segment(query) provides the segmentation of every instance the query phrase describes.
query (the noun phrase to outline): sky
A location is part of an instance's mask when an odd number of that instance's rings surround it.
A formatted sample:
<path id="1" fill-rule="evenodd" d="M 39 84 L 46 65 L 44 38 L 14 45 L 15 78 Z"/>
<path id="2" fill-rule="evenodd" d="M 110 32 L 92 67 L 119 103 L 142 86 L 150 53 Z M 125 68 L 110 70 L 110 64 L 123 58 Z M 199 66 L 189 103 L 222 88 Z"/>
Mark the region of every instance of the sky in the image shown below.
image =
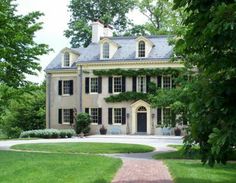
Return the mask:
<path id="1" fill-rule="evenodd" d="M 38 73 L 38 76 L 27 76 L 27 80 L 39 83 L 43 81 L 45 77 L 45 72 L 43 71 L 45 68 L 56 55 L 61 50 L 66 47 L 70 47 L 70 40 L 64 36 L 64 31 L 68 28 L 67 24 L 69 23 L 70 17 L 70 12 L 68 11 L 68 7 L 70 0 L 16 0 L 18 14 L 24 15 L 30 12 L 35 11 L 39 11 L 45 14 L 41 17 L 39 21 L 43 23 L 43 28 L 35 34 L 35 41 L 38 43 L 43 43 L 48 44 L 50 48 L 54 50 L 47 55 L 39 56 L 40 64 L 42 68 L 42 71 Z M 134 10 L 128 14 L 129 18 L 133 20 L 135 24 L 140 24 L 145 23 L 146 19 L 138 10 Z"/>

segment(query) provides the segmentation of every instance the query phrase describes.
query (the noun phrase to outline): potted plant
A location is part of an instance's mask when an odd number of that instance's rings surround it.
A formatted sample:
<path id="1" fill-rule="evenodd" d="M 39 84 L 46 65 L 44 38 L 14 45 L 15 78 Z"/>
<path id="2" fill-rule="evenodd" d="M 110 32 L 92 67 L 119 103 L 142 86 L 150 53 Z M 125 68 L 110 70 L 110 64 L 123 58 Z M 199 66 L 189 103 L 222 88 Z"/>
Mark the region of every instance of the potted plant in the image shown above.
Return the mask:
<path id="1" fill-rule="evenodd" d="M 100 133 L 101 135 L 105 135 L 107 132 L 107 130 L 103 124 L 100 129 Z"/>
<path id="2" fill-rule="evenodd" d="M 91 122 L 90 116 L 86 113 L 80 113 L 77 115 L 76 128 L 76 133 L 79 134 L 80 137 L 84 137 L 84 135 L 88 134 L 90 130 L 90 126 L 89 126 Z"/>
<path id="3" fill-rule="evenodd" d="M 180 136 L 181 134 L 181 129 L 177 127 L 174 129 L 174 132 L 175 136 Z"/>

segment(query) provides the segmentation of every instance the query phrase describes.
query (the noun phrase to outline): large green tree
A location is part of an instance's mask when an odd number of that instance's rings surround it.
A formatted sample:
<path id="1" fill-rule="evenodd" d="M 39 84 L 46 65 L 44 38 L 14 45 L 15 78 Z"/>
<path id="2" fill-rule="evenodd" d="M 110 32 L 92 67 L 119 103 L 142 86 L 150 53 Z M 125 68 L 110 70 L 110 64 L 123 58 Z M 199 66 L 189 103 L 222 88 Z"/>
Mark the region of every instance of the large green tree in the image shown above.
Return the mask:
<path id="1" fill-rule="evenodd" d="M 173 1 L 169 0 L 140 0 L 139 4 L 138 2 L 138 7 L 141 12 L 144 16 L 146 16 L 148 21 L 143 25 L 145 29 L 148 33 L 153 35 L 164 34 L 174 34 L 179 25 L 181 20 L 182 14 L 181 7 L 177 10 L 172 10 L 173 5 Z"/>
<path id="2" fill-rule="evenodd" d="M 46 124 L 45 122 L 46 116 L 45 118 L 46 106 L 45 107 L 46 99 L 46 82 L 40 85 L 32 84 L 28 84 L 24 88 L 16 89 L 8 87 L 7 92 L 15 95 L 18 94 L 18 97 L 12 97 L 7 100 L 8 104 L 3 113 L 0 114 L 0 129 L 3 129 L 3 133 L 4 131 L 8 137 L 19 137 L 20 132 L 24 130 L 28 130 L 41 129 L 45 128 Z M 0 91 L 5 88 L 0 87 Z M 1 99 L 2 94 L 0 98 Z"/>
<path id="3" fill-rule="evenodd" d="M 16 15 L 16 5 L 14 5 L 14 0 L 1 0 L 0 7 L 0 84 L 5 84 L 9 86 L 16 87 L 22 86 L 25 82 L 25 74 L 35 74 L 35 71 L 41 70 L 38 60 L 38 56 L 45 54 L 49 51 L 48 46 L 44 44 L 37 44 L 34 40 L 35 32 L 42 28 L 42 24 L 37 22 L 37 21 L 42 14 L 38 12 L 33 12 L 26 15 Z"/>
<path id="4" fill-rule="evenodd" d="M 212 165 L 216 162 L 221 163 L 226 163 L 229 154 L 235 150 L 236 142 L 236 89 L 235 85 L 236 81 L 236 31 L 236 2 L 233 0 L 215 0 L 210 1 L 200 0 L 196 1 L 192 0 L 174 0 L 175 8 L 184 8 L 187 16 L 184 21 L 184 25 L 187 29 L 178 36 L 175 51 L 176 55 L 185 61 L 186 65 L 194 67 L 198 70 L 187 92 L 191 95 L 188 107 L 189 112 L 190 132 L 186 142 L 199 144 L 203 162 Z"/>
<path id="5" fill-rule="evenodd" d="M 71 43 L 72 47 L 78 47 L 82 46 L 86 47 L 91 41 L 91 25 L 90 27 L 91 22 L 98 19 L 104 22 L 104 24 L 109 24 L 113 26 L 116 34 L 120 34 L 120 32 L 124 32 L 127 28 L 130 22 L 129 18 L 127 17 L 127 13 L 134 8 L 136 0 L 71 0 L 69 8 L 72 14 L 69 24 L 69 29 L 65 31 L 65 35 L 67 38 L 71 38 Z"/>

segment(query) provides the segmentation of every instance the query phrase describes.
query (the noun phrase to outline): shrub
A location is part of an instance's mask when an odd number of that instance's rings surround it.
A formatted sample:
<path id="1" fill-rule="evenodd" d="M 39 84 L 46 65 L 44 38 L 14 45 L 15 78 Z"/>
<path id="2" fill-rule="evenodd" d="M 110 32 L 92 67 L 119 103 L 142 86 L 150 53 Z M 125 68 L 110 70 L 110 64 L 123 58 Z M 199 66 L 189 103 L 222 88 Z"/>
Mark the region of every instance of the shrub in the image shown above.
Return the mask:
<path id="1" fill-rule="evenodd" d="M 91 120 L 89 114 L 85 113 L 81 113 L 77 115 L 76 128 L 76 133 L 79 134 L 82 132 L 85 134 L 89 133 L 90 129 L 90 126 L 89 126 L 91 122 Z"/>
<path id="2" fill-rule="evenodd" d="M 35 130 L 25 131 L 20 134 L 20 138 L 28 138 L 32 137 L 43 138 L 60 138 L 58 137 L 65 138 L 70 138 L 75 135 L 75 131 L 72 129 L 59 130 L 55 129 L 44 129 L 42 130 Z"/>

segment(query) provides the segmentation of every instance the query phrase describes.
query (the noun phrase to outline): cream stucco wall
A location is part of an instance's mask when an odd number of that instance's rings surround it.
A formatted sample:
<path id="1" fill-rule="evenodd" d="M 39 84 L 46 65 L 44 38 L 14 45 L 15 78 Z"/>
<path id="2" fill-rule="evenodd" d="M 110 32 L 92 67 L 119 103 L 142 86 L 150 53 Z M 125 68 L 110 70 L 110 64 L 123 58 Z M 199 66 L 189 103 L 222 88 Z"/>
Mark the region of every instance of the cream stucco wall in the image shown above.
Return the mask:
<path id="1" fill-rule="evenodd" d="M 58 71 L 52 71 L 48 72 L 47 77 L 47 93 L 50 94 L 50 102 L 47 94 L 47 127 L 54 128 L 71 128 L 71 125 L 64 125 L 58 124 L 58 108 L 76 108 L 78 112 L 80 108 L 80 87 L 82 84 L 82 108 L 84 113 L 85 108 L 93 108 L 102 107 L 102 124 L 108 128 L 108 134 L 114 125 L 108 125 L 108 108 L 119 108 L 126 107 L 126 125 L 117 125 L 121 130 L 122 134 L 136 134 L 137 130 L 137 119 L 136 121 L 137 113 L 137 108 L 142 105 L 147 108 L 147 134 L 157 134 L 161 135 L 156 126 L 157 117 L 157 113 L 156 109 L 151 108 L 150 105 L 142 101 L 135 104 L 134 101 L 129 102 L 111 103 L 106 103 L 104 98 L 110 96 L 108 92 L 108 77 L 102 77 L 102 94 L 85 94 L 85 77 L 94 77 L 93 72 L 94 69 L 111 69 L 120 68 L 124 69 L 153 68 L 178 67 L 185 67 L 180 63 L 173 63 L 161 61 L 139 61 L 135 62 L 123 62 L 89 63 L 78 65 L 78 70 Z M 74 91 L 72 96 L 58 96 L 58 80 L 74 80 Z M 126 77 L 126 91 L 132 91 L 132 77 Z M 99 133 L 100 125 L 91 124 L 91 134 Z M 156 82 L 156 77 L 152 77 L 150 81 Z M 80 77 L 82 74 L 82 83 L 80 83 Z M 80 71 L 81 66 L 83 71 L 81 74 Z"/>

